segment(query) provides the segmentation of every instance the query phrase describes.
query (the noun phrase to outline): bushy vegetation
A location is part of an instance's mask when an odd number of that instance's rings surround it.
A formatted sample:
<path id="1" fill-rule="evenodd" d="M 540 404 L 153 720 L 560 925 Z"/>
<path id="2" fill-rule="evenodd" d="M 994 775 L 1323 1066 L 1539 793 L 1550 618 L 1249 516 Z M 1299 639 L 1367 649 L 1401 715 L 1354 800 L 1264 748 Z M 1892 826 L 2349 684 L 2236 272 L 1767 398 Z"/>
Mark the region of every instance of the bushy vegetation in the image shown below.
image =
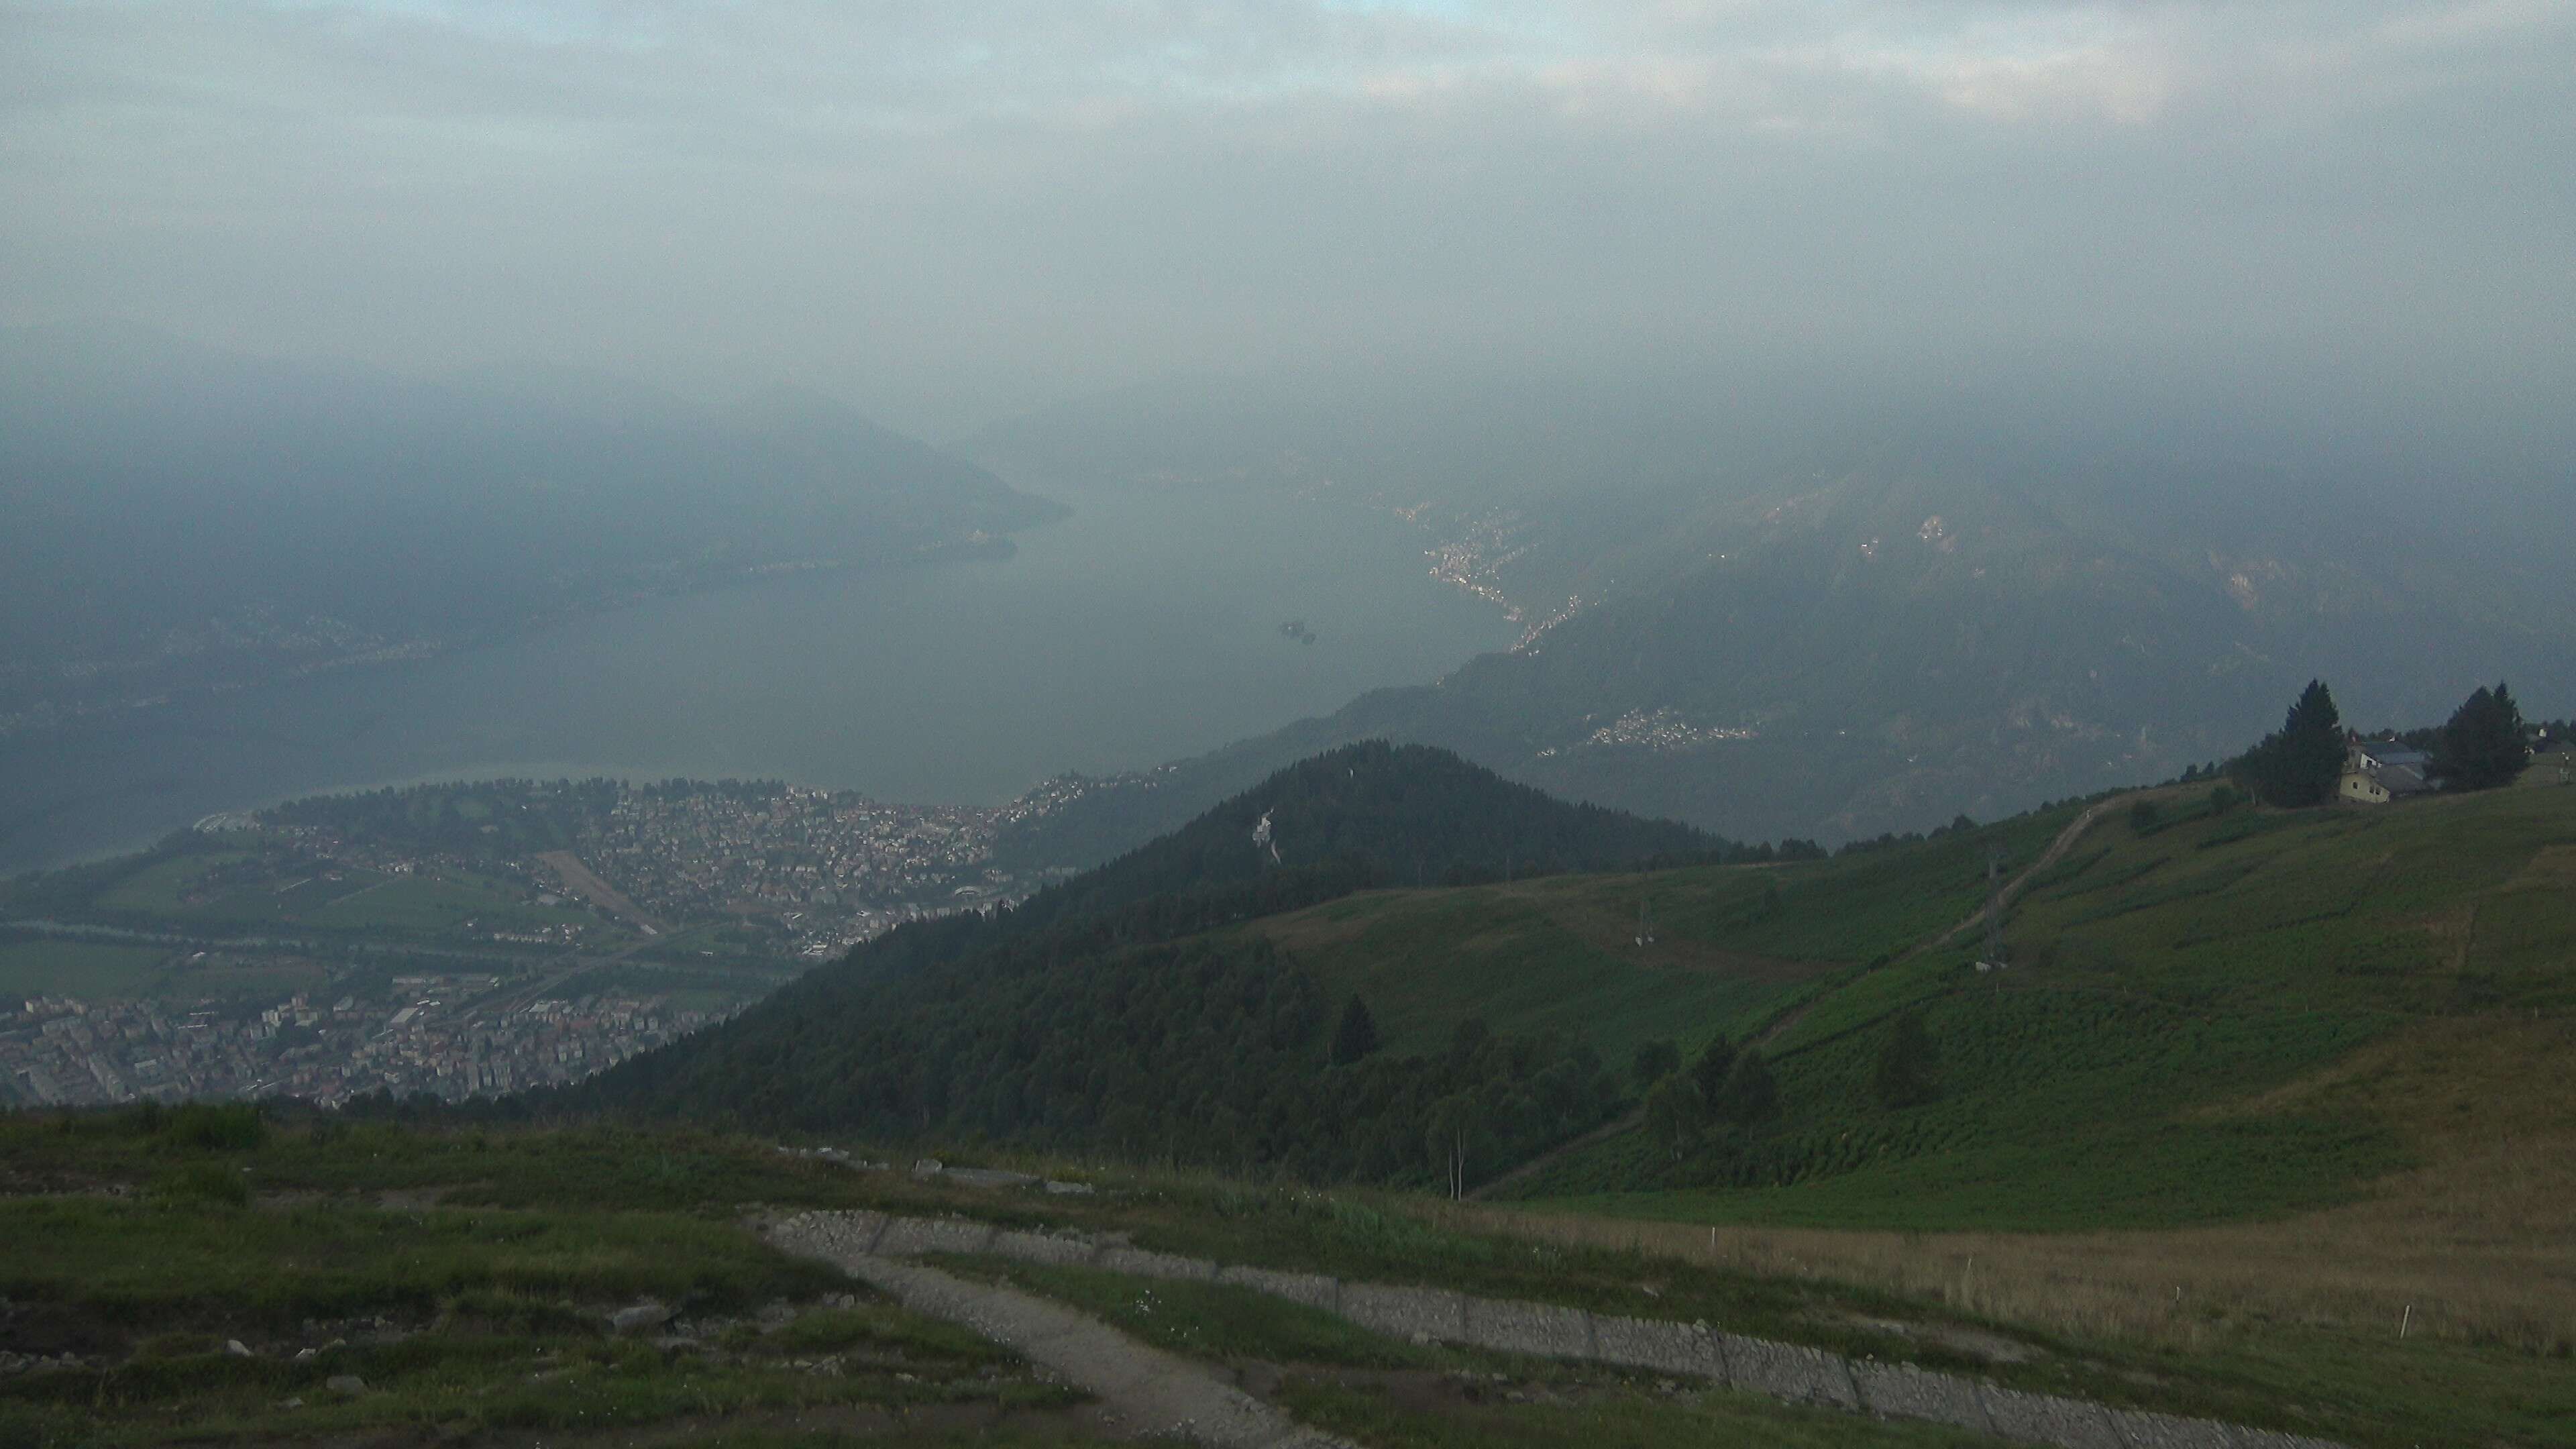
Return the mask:
<path id="1" fill-rule="evenodd" d="M 409 1213 L 322 1202 L 283 1211 L 249 1210 L 201 1199 L 142 1204 L 76 1198 L 0 1199 L 0 1228 L 13 1242 L 45 1244 L 42 1255 L 14 1255 L 0 1270 L 0 1294 L 14 1301 L 77 1304 L 99 1320 L 158 1331 L 199 1318 L 282 1332 L 309 1320 L 396 1313 L 429 1316 L 460 1292 L 487 1290 L 583 1303 L 623 1303 L 645 1297 L 740 1311 L 773 1297 L 809 1297 L 838 1286 L 830 1270 L 774 1253 L 730 1226 L 681 1216 L 572 1210 L 434 1209 Z"/>
<path id="2" fill-rule="evenodd" d="M 1050 1405 L 1070 1396 L 1031 1379 L 1013 1357 L 972 1334 L 875 1300 L 840 1309 L 813 1306 L 819 1294 L 847 1294 L 853 1285 L 824 1266 L 781 1256 L 735 1226 L 651 1213 L 608 1211 L 381 1210 L 335 1201 L 266 1211 L 193 1199 L 136 1203 L 73 1198 L 0 1201 L 0 1232 L 29 1250 L 0 1263 L 0 1301 L 56 1344 L 78 1343 L 83 1366 L 0 1378 L 0 1442 L 33 1446 L 207 1442 L 266 1443 L 417 1435 L 444 1440 L 535 1430 L 553 1437 L 864 1403 Z M 701 1321 L 736 1319 L 729 1333 L 676 1351 L 610 1334 L 603 1312 L 647 1296 Z M 812 1371 L 821 1355 L 832 1355 L 833 1373 Z"/>

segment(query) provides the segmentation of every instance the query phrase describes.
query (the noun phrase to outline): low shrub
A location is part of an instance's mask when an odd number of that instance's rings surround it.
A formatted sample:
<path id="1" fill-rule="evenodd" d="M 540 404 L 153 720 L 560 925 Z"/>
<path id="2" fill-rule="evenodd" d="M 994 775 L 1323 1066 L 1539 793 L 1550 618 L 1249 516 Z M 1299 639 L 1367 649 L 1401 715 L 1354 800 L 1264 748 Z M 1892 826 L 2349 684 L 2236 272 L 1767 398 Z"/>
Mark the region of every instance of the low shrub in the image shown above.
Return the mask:
<path id="1" fill-rule="evenodd" d="M 241 1172 L 220 1163 L 198 1162 L 180 1167 L 156 1177 L 147 1192 L 147 1199 L 162 1206 L 177 1208 L 196 1206 L 247 1207 L 251 1199 L 251 1191 Z"/>

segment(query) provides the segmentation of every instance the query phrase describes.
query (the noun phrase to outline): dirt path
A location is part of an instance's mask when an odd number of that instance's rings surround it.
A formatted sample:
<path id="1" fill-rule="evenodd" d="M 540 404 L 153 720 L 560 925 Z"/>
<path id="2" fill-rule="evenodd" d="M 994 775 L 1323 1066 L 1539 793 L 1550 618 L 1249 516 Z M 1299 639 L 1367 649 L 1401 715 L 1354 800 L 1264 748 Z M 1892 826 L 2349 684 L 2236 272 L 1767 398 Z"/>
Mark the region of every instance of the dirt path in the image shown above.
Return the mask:
<path id="1" fill-rule="evenodd" d="M 960 1324 L 1019 1353 L 1044 1370 L 1100 1398 L 1112 1431 L 1136 1437 L 1177 1437 L 1223 1449 L 1352 1449 L 1346 1442 L 1301 1426 L 1277 1409 L 1234 1388 L 1207 1369 L 1138 1342 L 1079 1312 L 1009 1288 L 971 1282 L 919 1265 L 876 1256 L 773 1228 L 770 1235 L 783 1247 L 823 1259 L 896 1298 L 909 1310 Z"/>
<path id="2" fill-rule="evenodd" d="M 2007 910 L 2037 875 L 2062 859 L 2102 816 L 2130 797 L 2125 792 L 2096 803 L 2063 828 L 2047 848 L 2033 863 L 2003 885 L 1999 898 L 2000 906 Z M 1980 927 L 1986 918 L 1988 907 L 1980 906 L 1971 916 L 1951 928 L 1936 940 L 1917 947 L 1908 955 L 1950 943 L 1968 930 Z"/>
<path id="3" fill-rule="evenodd" d="M 1639 1108 L 1555 1146 L 1497 1178 L 1467 1192 L 1464 1198 L 1469 1201 L 1480 1201 L 1533 1176 L 1562 1157 L 1641 1126 L 1644 1118 L 1643 1108 Z"/>
<path id="4" fill-rule="evenodd" d="M 1752 1338 L 1697 1322 L 1598 1314 L 1560 1304 L 1486 1298 L 1445 1288 L 1361 1281 L 1133 1249 L 1119 1236 L 1011 1231 L 974 1218 L 911 1218 L 817 1209 L 766 1224 L 779 1245 L 833 1262 L 893 1293 L 910 1309 L 958 1322 L 1113 1400 L 1119 1433 L 1174 1433 L 1218 1445 L 1335 1445 L 1343 1442 L 1299 1427 L 1200 1368 L 1142 1347 L 1070 1308 L 914 1266 L 918 1255 L 947 1253 L 1051 1265 L 1078 1265 L 1149 1280 L 1230 1284 L 1318 1309 L 1378 1335 L 1648 1372 L 1710 1383 L 1792 1404 L 1950 1426 L 1980 1437 L 2056 1449 L 2345 1449 L 2327 1441 L 2005 1387 L 1985 1377 L 1865 1356 L 1857 1359 L 1795 1341 Z M 2011 1336 L 1950 1326 L 1871 1321 L 1888 1328 L 1986 1364 L 2026 1361 L 2044 1347 Z"/>

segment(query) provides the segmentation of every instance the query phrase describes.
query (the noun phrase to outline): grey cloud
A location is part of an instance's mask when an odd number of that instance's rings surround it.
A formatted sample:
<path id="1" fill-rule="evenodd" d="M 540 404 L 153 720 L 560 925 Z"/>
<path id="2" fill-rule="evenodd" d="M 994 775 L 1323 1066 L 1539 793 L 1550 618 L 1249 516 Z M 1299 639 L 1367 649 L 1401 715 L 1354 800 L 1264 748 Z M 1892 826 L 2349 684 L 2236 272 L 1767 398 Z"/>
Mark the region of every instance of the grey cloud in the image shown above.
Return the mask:
<path id="1" fill-rule="evenodd" d="M 1684 351 L 1977 358 L 2069 345 L 2379 371 L 2435 390 L 2567 383 L 2576 226 L 2576 17 L 2563 6 L 2495 0 L 2483 5 L 1192 5 L 9 5 L 0 18 L 0 322 L 119 316 L 224 343 L 437 368 L 533 360 L 611 367 L 706 391 L 785 376 L 828 387 L 900 424 L 936 430 L 1157 373 L 1355 359 L 1599 361 Z"/>

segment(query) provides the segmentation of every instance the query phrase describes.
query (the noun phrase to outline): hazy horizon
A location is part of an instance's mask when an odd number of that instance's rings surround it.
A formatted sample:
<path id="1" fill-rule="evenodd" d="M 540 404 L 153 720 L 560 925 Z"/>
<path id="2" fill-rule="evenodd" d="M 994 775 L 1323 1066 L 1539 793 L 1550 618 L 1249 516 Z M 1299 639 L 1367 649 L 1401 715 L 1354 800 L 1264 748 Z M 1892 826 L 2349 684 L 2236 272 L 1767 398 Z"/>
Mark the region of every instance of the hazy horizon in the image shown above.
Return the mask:
<path id="1" fill-rule="evenodd" d="M 1269 7 L 742 6 L 369 0 L 233 6 L 21 3 L 0 7 L 1 324 L 129 322 L 260 356 L 339 359 L 418 373 L 594 369 L 716 400 L 795 383 L 840 397 L 897 429 L 949 441 L 1015 415 L 1158 380 L 1299 370 L 1628 376 L 1664 371 L 2017 377 L 2070 361 L 2189 376 L 2208 370 L 2368 414 L 2401 404 L 2439 427 L 2490 408 L 2534 417 L 2573 384 L 2576 210 L 2576 11 L 2546 3 L 2233 6 L 1331 3 Z"/>

